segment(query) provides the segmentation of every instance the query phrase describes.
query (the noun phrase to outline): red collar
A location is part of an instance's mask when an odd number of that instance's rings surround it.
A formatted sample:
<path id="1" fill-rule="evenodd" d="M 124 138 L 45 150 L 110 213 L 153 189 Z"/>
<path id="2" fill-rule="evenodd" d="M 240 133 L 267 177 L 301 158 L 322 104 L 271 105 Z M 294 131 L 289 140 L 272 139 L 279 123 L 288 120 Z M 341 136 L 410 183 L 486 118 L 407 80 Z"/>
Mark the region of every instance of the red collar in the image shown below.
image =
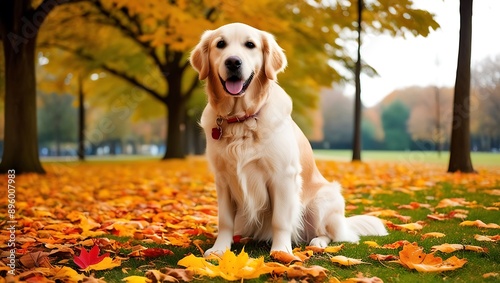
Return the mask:
<path id="1" fill-rule="evenodd" d="M 260 111 L 259 111 L 254 114 L 250 115 L 246 115 L 241 117 L 234 116 L 236 117 L 232 117 L 225 119 L 227 122 L 229 124 L 243 122 L 248 119 L 254 118 L 257 117 Z"/>

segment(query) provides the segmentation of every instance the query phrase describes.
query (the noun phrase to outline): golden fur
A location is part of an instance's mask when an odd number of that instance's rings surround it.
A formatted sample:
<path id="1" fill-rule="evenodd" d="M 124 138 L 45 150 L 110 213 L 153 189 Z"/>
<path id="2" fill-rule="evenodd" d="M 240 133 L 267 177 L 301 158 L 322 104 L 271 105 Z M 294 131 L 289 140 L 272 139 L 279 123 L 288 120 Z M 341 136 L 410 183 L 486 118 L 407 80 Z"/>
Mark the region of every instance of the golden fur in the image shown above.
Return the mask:
<path id="1" fill-rule="evenodd" d="M 202 115 L 201 124 L 207 136 L 207 158 L 215 175 L 219 212 L 219 234 L 214 246 L 204 254 L 221 253 L 231 246 L 233 235 L 248 236 L 258 240 L 272 241 L 271 251 L 292 252 L 292 241 L 310 241 L 311 245 L 324 247 L 331 241 L 358 241 L 360 235 L 383 235 L 387 233 L 380 219 L 370 216 L 357 216 L 346 218 L 344 214 L 344 201 L 339 183 L 328 182 L 317 169 L 309 142 L 291 117 L 292 101 L 285 91 L 276 83 L 276 75 L 286 67 L 287 61 L 285 55 L 271 34 L 240 23 L 234 23 L 204 33 L 191 55 L 190 61 L 194 69 L 199 72 L 199 78 L 206 81 L 208 103 Z M 220 139 L 212 138 L 213 131 L 220 126 L 221 132 Z M 235 117 L 242 117 L 244 121 L 229 123 Z"/>

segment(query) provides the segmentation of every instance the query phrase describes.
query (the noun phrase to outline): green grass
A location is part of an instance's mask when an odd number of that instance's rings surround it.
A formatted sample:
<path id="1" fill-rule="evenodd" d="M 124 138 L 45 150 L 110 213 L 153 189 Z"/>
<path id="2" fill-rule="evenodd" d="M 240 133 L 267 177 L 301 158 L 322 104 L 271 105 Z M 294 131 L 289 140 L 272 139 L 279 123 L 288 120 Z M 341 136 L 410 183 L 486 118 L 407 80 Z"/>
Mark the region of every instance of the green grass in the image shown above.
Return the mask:
<path id="1" fill-rule="evenodd" d="M 449 161 L 449 152 L 443 152 L 439 155 L 437 152 L 431 151 L 392 151 L 364 150 L 361 154 L 363 161 L 385 161 L 407 163 L 430 163 L 447 165 Z M 500 166 L 500 153 L 478 152 L 471 152 L 471 158 L 474 166 Z M 352 151 L 348 150 L 314 150 L 316 158 L 323 159 L 341 161 L 350 161 L 352 158 Z"/>
<path id="2" fill-rule="evenodd" d="M 441 183 L 430 189 L 418 191 L 411 195 L 405 193 L 397 192 L 375 195 L 373 206 L 389 209 L 395 209 L 403 215 L 412 216 L 412 221 L 423 220 L 428 224 L 421 231 L 415 234 L 398 231 L 390 231 L 389 235 L 384 237 L 363 237 L 359 244 L 346 243 L 344 248 L 337 254 L 360 259 L 368 263 L 351 267 L 343 267 L 329 262 L 328 255 L 316 255 L 304 264 L 308 266 L 319 265 L 328 269 L 330 277 L 336 277 L 342 280 L 354 277 L 361 272 L 367 277 L 376 276 L 387 282 L 497 282 L 498 278 L 483 279 L 482 274 L 493 272 L 500 272 L 500 250 L 499 243 L 481 242 L 474 240 L 474 234 L 497 235 L 499 231 L 492 229 L 481 229 L 473 227 L 459 227 L 460 219 L 441 221 L 430 220 L 425 217 L 431 213 L 429 209 L 423 208 L 412 210 L 398 210 L 397 206 L 401 204 L 407 204 L 413 201 L 436 206 L 441 199 L 445 198 L 462 197 L 469 201 L 475 201 L 482 206 L 471 208 L 459 207 L 470 211 L 468 220 L 480 219 L 486 223 L 493 222 L 499 224 L 500 212 L 483 209 L 500 201 L 498 196 L 494 197 L 474 190 L 459 186 L 454 186 L 448 183 Z M 466 258 L 468 262 L 464 267 L 456 270 L 440 273 L 420 273 L 406 268 L 396 263 L 382 263 L 372 260 L 368 257 L 371 253 L 390 254 L 398 254 L 399 250 L 390 250 L 371 248 L 362 243 L 368 240 L 375 241 L 381 245 L 401 240 L 416 242 L 429 253 L 432 246 L 445 243 L 477 245 L 488 249 L 489 253 L 479 253 L 468 251 L 459 251 L 448 255 L 437 251 L 436 255 L 445 259 L 454 255 L 460 258 Z M 175 268 L 178 260 L 190 253 L 200 256 L 199 251 L 193 247 L 186 248 L 166 247 L 173 250 L 175 255 L 162 257 L 152 260 L 131 259 L 123 263 L 121 267 L 130 270 L 126 276 L 121 269 L 97 272 L 96 276 L 105 278 L 109 282 L 118 282 L 124 277 L 130 275 L 143 275 L 146 269 L 159 269 L 166 266 Z M 269 261 L 269 245 L 265 243 L 249 243 L 244 248 L 252 258 L 263 256 Z M 428 232 L 440 232 L 445 233 L 446 237 L 438 239 L 432 238 L 422 240 L 421 235 Z M 195 282 L 225 282 L 221 279 L 214 279 L 199 277 Z M 245 282 L 261 282 L 274 281 L 268 276 L 263 276 L 255 280 L 245 280 Z M 233 245 L 233 251 L 239 253 L 244 245 Z M 439 212 L 447 213 L 456 207 L 438 209 Z M 348 213 L 355 214 L 361 213 L 362 208 L 357 209 Z M 208 243 L 201 246 L 205 249 L 211 247 Z M 401 223 L 397 220 L 389 219 L 395 223 Z M 148 245 L 155 248 L 159 245 Z M 364 199 L 369 195 L 362 195 Z M 497 181 L 496 189 L 499 189 Z"/>

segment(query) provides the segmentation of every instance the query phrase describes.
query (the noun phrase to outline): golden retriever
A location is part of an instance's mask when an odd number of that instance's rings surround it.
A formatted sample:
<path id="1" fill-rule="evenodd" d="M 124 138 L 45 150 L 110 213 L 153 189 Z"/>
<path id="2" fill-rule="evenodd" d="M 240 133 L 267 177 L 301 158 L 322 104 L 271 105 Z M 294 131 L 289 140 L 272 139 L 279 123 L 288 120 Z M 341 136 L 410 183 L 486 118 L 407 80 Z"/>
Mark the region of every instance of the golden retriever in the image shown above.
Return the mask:
<path id="1" fill-rule="evenodd" d="M 344 213 L 345 203 L 339 183 L 327 181 L 317 169 L 310 144 L 291 117 L 292 101 L 285 91 L 277 84 L 276 77 L 288 65 L 283 51 L 271 34 L 240 23 L 233 23 L 205 32 L 191 54 L 190 63 L 199 74 L 199 80 L 206 80 L 208 103 L 203 112 L 200 123 L 207 137 L 206 154 L 211 168 L 214 173 L 218 200 L 218 236 L 212 248 L 206 251 L 205 256 L 215 253 L 220 254 L 231 247 L 234 234 L 272 242 L 271 251 L 283 251 L 292 254 L 292 242 L 308 241 L 312 246 L 325 247 L 332 241 L 358 242 L 360 235 L 387 235 L 386 229 L 379 218 L 364 215 L 345 218 Z"/>

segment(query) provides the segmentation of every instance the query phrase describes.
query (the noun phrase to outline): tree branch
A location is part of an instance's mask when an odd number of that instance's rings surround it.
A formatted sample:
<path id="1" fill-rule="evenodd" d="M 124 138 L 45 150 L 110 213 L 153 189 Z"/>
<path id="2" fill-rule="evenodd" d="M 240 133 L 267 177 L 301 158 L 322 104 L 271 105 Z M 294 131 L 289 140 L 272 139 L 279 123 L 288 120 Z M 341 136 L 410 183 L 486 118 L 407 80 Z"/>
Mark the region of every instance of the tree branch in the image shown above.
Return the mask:
<path id="1" fill-rule="evenodd" d="M 102 4 L 98 0 L 91 1 L 91 2 L 97 10 L 112 22 L 108 24 L 115 27 L 116 27 L 124 34 L 135 42 L 144 49 L 158 66 L 161 67 L 162 63 L 156 53 L 154 48 L 144 42 L 139 40 L 138 36 L 143 35 L 141 26 L 137 17 L 131 17 L 125 13 L 122 12 L 124 16 L 128 19 L 130 23 L 134 23 L 137 30 L 137 32 L 132 29 L 125 24 L 112 13 L 104 8 Z M 101 24 L 105 24 L 103 21 Z"/>
<path id="2" fill-rule="evenodd" d="M 38 26 L 39 29 L 41 25 L 52 10 L 58 6 L 65 4 L 68 4 L 82 2 L 87 1 L 89 0 L 43 0 L 40 4 L 33 12 L 33 16 L 36 16 L 36 20 L 39 27 Z"/>
<path id="3" fill-rule="evenodd" d="M 165 104 L 165 97 L 160 94 L 156 91 L 150 88 L 143 84 L 134 77 L 127 74 L 108 65 L 104 63 L 99 63 L 99 68 L 100 68 L 120 78 L 134 86 L 146 92 L 152 96 L 156 99 Z M 84 53 L 82 49 L 72 49 L 64 45 L 56 43 L 46 43 L 38 47 L 54 47 L 59 49 L 73 54 L 85 60 L 93 62 L 99 62 L 94 57 L 88 54 Z"/>

